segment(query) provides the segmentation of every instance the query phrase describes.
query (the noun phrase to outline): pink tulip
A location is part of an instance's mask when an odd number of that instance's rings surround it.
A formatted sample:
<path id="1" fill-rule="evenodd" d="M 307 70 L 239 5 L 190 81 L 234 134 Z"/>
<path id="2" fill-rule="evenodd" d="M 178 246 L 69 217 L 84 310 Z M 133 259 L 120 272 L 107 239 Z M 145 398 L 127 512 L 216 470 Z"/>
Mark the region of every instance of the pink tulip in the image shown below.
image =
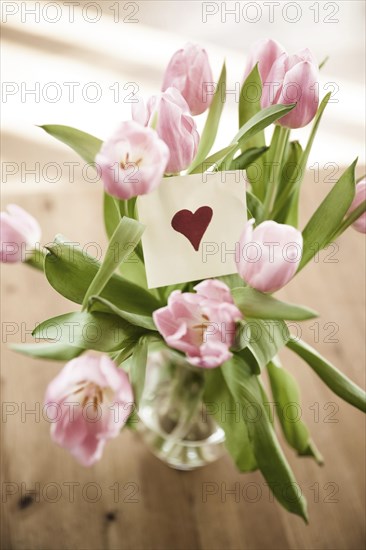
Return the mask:
<path id="1" fill-rule="evenodd" d="M 13 204 L 7 206 L 7 211 L 0 213 L 1 245 L 0 262 L 11 263 L 25 261 L 26 253 L 31 251 L 39 243 L 41 236 L 41 229 L 36 219 L 19 206 Z"/>
<path id="2" fill-rule="evenodd" d="M 305 49 L 293 55 L 289 55 L 284 53 L 275 61 L 263 85 L 262 101 L 261 102 L 263 108 L 267 107 L 274 104 L 286 104 L 297 103 L 296 107 L 277 122 L 281 125 L 290 128 L 300 128 L 308 124 L 314 117 L 317 111 L 319 100 L 319 71 L 317 61 L 309 50 Z"/>
<path id="3" fill-rule="evenodd" d="M 179 90 L 184 98 L 187 102 L 192 115 L 198 115 L 204 112 L 210 106 L 212 99 L 212 94 L 208 94 L 208 85 L 213 84 L 213 78 L 211 69 L 206 51 L 196 44 L 187 43 L 184 48 L 179 50 L 174 54 L 169 63 L 164 76 L 162 91 L 166 91 L 169 87 L 173 87 Z"/>
<path id="4" fill-rule="evenodd" d="M 353 201 L 349 210 L 349 214 L 352 212 L 366 200 L 366 178 L 362 179 L 356 186 L 356 192 L 355 197 Z M 353 228 L 359 232 L 366 233 L 366 212 L 364 212 L 352 225 Z"/>
<path id="5" fill-rule="evenodd" d="M 253 229 L 254 219 L 250 219 L 247 223 L 240 240 L 240 256 L 236 258 L 238 273 L 248 285 L 262 292 L 271 293 L 285 286 L 294 275 L 301 259 L 303 241 L 301 232 L 291 226 L 271 221 L 265 221 Z"/>
<path id="6" fill-rule="evenodd" d="M 128 417 L 133 406 L 133 393 L 127 375 L 122 369 L 118 369 L 111 359 L 107 355 L 99 356 L 84 355 L 67 363 L 59 374 L 48 386 L 45 398 L 45 403 L 48 418 L 51 423 L 51 436 L 54 442 L 67 449 L 83 466 L 90 466 L 100 459 L 107 440 L 117 437 Z"/>
<path id="7" fill-rule="evenodd" d="M 244 75 L 244 82 L 257 63 L 258 63 L 258 69 L 263 84 L 266 81 L 273 64 L 285 51 L 283 47 L 277 42 L 271 39 L 264 39 L 256 42 L 251 46 Z"/>
<path id="8" fill-rule="evenodd" d="M 126 121 L 121 123 L 117 131 L 108 140 L 104 142 L 100 151 L 97 155 L 95 161 L 101 171 L 101 176 L 107 193 L 121 199 L 129 199 L 136 196 L 146 194 L 152 191 L 161 183 L 169 158 L 169 149 L 153 129 L 144 127 L 134 121 Z"/>
<path id="9" fill-rule="evenodd" d="M 156 130 L 160 138 L 168 145 L 170 153 L 170 158 L 166 168 L 166 173 L 171 174 L 178 173 L 186 168 L 190 165 L 196 154 L 199 141 L 199 136 L 195 122 L 190 113 L 189 108 L 187 103 L 179 91 L 174 88 L 168 88 L 166 91 L 156 96 L 152 96 L 148 101 L 147 106 L 141 101 L 132 105 L 132 118 L 144 125 L 156 125 Z"/>
<path id="10" fill-rule="evenodd" d="M 242 318 L 242 314 L 234 304 L 229 288 L 223 283 L 217 280 L 208 280 L 202 282 L 195 287 L 196 293 L 182 293 L 178 291 L 171 292 L 167 306 L 155 311 L 153 315 L 156 326 L 169 346 L 186 353 L 188 362 L 198 367 L 209 368 L 218 367 L 233 355 L 229 350 L 235 340 L 235 323 Z"/>

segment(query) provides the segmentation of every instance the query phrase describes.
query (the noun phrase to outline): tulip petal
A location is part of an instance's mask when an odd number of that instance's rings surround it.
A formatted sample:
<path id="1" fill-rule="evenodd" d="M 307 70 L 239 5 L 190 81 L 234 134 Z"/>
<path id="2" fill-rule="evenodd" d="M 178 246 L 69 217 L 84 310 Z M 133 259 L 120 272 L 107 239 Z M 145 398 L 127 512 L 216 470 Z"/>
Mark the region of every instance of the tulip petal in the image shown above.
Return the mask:
<path id="1" fill-rule="evenodd" d="M 26 252 L 37 244 L 41 238 L 41 229 L 37 220 L 22 208 L 14 204 L 7 205 L 7 211 L 0 213 L 0 230 L 1 234 L 0 257 L 0 261 L 6 263 L 12 263 L 24 261 Z"/>
<path id="2" fill-rule="evenodd" d="M 111 359 L 106 355 L 98 357 L 86 354 L 67 363 L 60 373 L 49 385 L 46 392 L 45 401 L 49 417 L 52 421 L 51 430 L 51 437 L 59 445 L 69 450 L 74 457 L 84 466 L 90 466 L 100 459 L 107 440 L 116 437 L 125 423 L 133 402 L 133 395 L 131 386 L 126 373 L 122 370 L 118 369 Z"/>
<path id="3" fill-rule="evenodd" d="M 297 103 L 296 107 L 289 113 L 280 119 L 279 123 L 283 126 L 291 128 L 300 128 L 307 125 L 314 117 L 317 111 L 319 102 L 319 96 L 317 83 L 319 79 L 317 67 L 308 61 L 304 61 L 297 64 L 286 73 L 280 95 L 279 94 L 278 103 L 285 104 Z"/>
<path id="4" fill-rule="evenodd" d="M 348 214 L 352 212 L 366 200 L 366 179 L 362 179 L 356 186 L 356 192 L 355 197 L 348 212 Z M 362 233 L 366 233 L 366 211 L 351 225 L 355 230 Z"/>
<path id="5" fill-rule="evenodd" d="M 152 191 L 161 183 L 169 158 L 169 150 L 166 144 L 161 140 L 153 129 L 145 127 L 135 121 L 122 122 L 114 135 L 104 143 L 96 158 L 96 162 L 100 169 L 103 182 L 107 192 L 111 195 L 126 200 L 136 196 L 146 194 Z M 136 110 L 136 116 L 141 116 Z"/>
<path id="6" fill-rule="evenodd" d="M 275 62 L 282 54 L 286 53 L 283 47 L 276 41 L 272 39 L 263 39 L 254 43 L 250 49 L 243 80 L 244 81 L 257 63 L 262 82 L 263 84 L 267 79 L 272 67 Z"/>
<path id="7" fill-rule="evenodd" d="M 164 92 L 170 88 L 174 88 L 178 90 L 186 101 L 192 115 L 198 115 L 204 112 L 210 105 L 212 101 L 212 95 L 205 93 L 207 84 L 213 82 L 213 78 L 211 69 L 206 51 L 197 45 L 188 43 L 184 48 L 177 51 L 173 56 L 169 63 L 164 76 L 162 91 Z"/>
<path id="8" fill-rule="evenodd" d="M 196 293 L 182 293 L 176 290 L 170 295 L 167 306 L 154 312 L 153 316 L 156 326 L 169 346 L 187 354 L 187 360 L 193 365 L 204 368 L 211 368 L 218 367 L 231 356 L 229 349 L 233 344 L 235 337 L 236 321 L 242 318 L 242 314 L 234 304 L 229 288 L 223 282 L 216 280 L 208 280 L 200 283 L 195 287 Z"/>
<path id="9" fill-rule="evenodd" d="M 281 288 L 290 281 L 296 272 L 301 259 L 303 240 L 300 231 L 291 226 L 268 220 L 259 225 L 251 233 L 248 223 L 240 240 L 240 248 L 241 252 L 240 259 L 237 265 L 239 275 L 252 287 L 262 292 L 273 292 Z"/>
<path id="10" fill-rule="evenodd" d="M 166 91 L 156 96 L 152 96 L 147 103 L 148 121 L 146 124 L 150 124 L 153 120 L 157 120 L 156 131 L 162 141 L 168 146 L 169 154 L 169 158 L 164 171 L 168 174 L 179 173 L 190 165 L 196 154 L 200 138 L 197 129 L 196 124 L 191 115 L 188 104 L 178 89 L 170 87 Z M 132 112 L 133 117 L 141 121 L 143 117 L 139 114 L 138 109 L 134 108 Z"/>

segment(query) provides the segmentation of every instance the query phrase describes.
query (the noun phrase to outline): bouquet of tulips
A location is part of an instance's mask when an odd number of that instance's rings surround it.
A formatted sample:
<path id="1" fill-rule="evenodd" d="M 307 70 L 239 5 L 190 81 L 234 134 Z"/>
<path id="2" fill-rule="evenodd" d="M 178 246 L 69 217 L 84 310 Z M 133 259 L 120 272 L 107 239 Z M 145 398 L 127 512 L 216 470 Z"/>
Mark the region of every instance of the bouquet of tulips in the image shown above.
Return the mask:
<path id="1" fill-rule="evenodd" d="M 32 334 L 43 343 L 17 345 L 13 348 L 29 356 L 68 362 L 47 389 L 45 403 L 59 405 L 51 430 L 53 440 L 70 451 L 80 463 L 88 467 L 100 459 L 106 442 L 120 433 L 122 426 L 130 426 L 129 415 L 138 414 L 140 398 L 149 379 L 145 374 L 149 348 L 172 349 L 201 382 L 204 403 L 224 403 L 228 411 L 236 403 L 257 408 L 257 420 L 236 422 L 232 415 L 214 417 L 225 433 L 227 448 L 241 473 L 260 469 L 276 498 L 286 509 L 307 519 L 306 502 L 296 489 L 295 478 L 279 444 L 265 403 L 270 401 L 260 378 L 266 370 L 274 401 L 283 408 L 289 403 L 299 403 L 300 397 L 296 380 L 280 363 L 279 352 L 285 346 L 303 359 L 335 394 L 365 412 L 365 393 L 309 345 L 290 334 L 285 321 L 303 321 L 318 315 L 307 307 L 286 303 L 273 296 L 310 262 L 314 255 L 352 225 L 357 231 L 366 233 L 366 179 L 355 181 L 356 160 L 347 168 L 301 231 L 298 227 L 300 189 L 309 156 L 322 117 L 330 97 L 329 93 L 319 102 L 319 65 L 308 49 L 289 55 L 276 41 L 268 40 L 255 44 L 248 57 L 239 100 L 239 130 L 226 147 L 212 153 L 225 101 L 226 73 L 225 64 L 215 84 L 206 51 L 191 43 L 174 54 L 165 72 L 161 93 L 133 104 L 131 120 L 121 122 L 113 135 L 104 142 L 77 129 L 59 125 L 45 125 L 42 129 L 76 151 L 88 163 L 93 163 L 104 186 L 104 220 L 109 243 L 102 262 L 97 262 L 60 235 L 45 249 L 38 246 L 42 234 L 36 219 L 15 204 L 1 214 L 1 261 L 8 262 L 22 261 L 43 271 L 49 283 L 59 293 L 82 308 L 40 323 Z M 137 198 L 156 189 L 166 177 L 235 170 L 246 170 L 246 203 L 242 231 L 237 240 L 243 253 L 236 258 L 237 272 L 225 276 L 151 289 L 146 284 L 143 249 L 140 240 L 145 228 L 139 221 Z M 280 424 L 286 440 L 300 456 L 310 456 L 320 463 L 322 459 L 303 421 L 291 422 L 280 414 Z M 312 123 L 307 144 L 291 141 L 290 131 Z M 200 136 L 194 117 L 208 110 L 207 117 Z M 87 407 L 95 411 L 98 417 L 89 423 L 83 412 Z M 267 142 L 264 130 L 273 125 L 271 140 Z M 112 414 L 116 404 L 125 414 Z M 71 418 L 69 402 L 77 402 Z"/>

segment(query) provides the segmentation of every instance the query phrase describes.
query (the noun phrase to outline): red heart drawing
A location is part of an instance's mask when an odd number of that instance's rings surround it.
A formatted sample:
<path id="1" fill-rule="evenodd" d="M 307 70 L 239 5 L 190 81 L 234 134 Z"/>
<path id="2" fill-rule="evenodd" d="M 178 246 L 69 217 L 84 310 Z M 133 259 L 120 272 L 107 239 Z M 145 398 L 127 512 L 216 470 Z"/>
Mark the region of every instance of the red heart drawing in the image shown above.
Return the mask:
<path id="1" fill-rule="evenodd" d="M 190 242 L 196 251 L 198 251 L 202 239 L 213 217 L 213 211 L 211 207 L 207 206 L 201 207 L 194 213 L 186 209 L 180 211 L 175 214 L 171 220 L 171 224 L 174 230 L 184 235 Z"/>

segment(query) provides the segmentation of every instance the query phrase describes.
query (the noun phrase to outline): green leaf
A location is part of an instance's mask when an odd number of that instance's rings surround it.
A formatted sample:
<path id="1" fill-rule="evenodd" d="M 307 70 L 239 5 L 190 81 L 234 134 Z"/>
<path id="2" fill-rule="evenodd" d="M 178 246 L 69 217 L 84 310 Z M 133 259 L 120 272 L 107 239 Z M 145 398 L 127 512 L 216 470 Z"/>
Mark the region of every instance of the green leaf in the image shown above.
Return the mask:
<path id="1" fill-rule="evenodd" d="M 127 312 L 122 310 L 107 300 L 99 296 L 92 296 L 88 302 L 88 311 L 92 312 L 99 311 L 99 312 L 112 313 L 123 319 L 131 324 L 150 331 L 157 331 L 156 327 L 153 320 L 151 316 L 145 316 Z"/>
<path id="2" fill-rule="evenodd" d="M 287 346 L 304 360 L 316 373 L 334 393 L 350 404 L 366 413 L 366 393 L 323 357 L 314 349 L 303 341 L 294 338 L 287 341 Z"/>
<path id="3" fill-rule="evenodd" d="M 44 267 L 45 255 L 46 255 L 44 250 L 39 248 L 30 251 L 28 252 L 27 250 L 27 255 L 25 260 L 24 263 L 30 267 L 37 269 L 40 271 L 44 272 Z"/>
<path id="4" fill-rule="evenodd" d="M 283 193 L 277 198 L 272 217 L 274 219 L 286 204 L 288 204 L 291 194 L 295 193 L 300 187 L 304 177 L 307 163 L 312 147 L 316 135 L 325 109 L 331 97 L 331 92 L 329 92 L 323 99 L 318 109 L 308 141 L 305 150 L 304 150 L 300 160 L 298 169 L 299 177 L 295 183 L 289 187 L 289 194 Z"/>
<path id="5" fill-rule="evenodd" d="M 295 478 L 287 461 L 277 439 L 262 400 L 262 392 L 257 377 L 251 374 L 248 366 L 241 358 L 234 356 L 231 360 L 227 361 L 221 368 L 225 380 L 235 401 L 241 404 L 244 410 L 248 411 L 245 416 L 249 437 L 254 449 L 254 453 L 258 466 L 276 498 L 287 510 L 300 516 L 307 522 L 306 502 L 298 488 Z"/>
<path id="6" fill-rule="evenodd" d="M 83 158 L 88 163 L 94 163 L 95 158 L 101 147 L 103 142 L 99 139 L 87 133 L 71 127 L 60 125 L 44 125 L 40 127 L 50 135 L 67 145 Z"/>
<path id="7" fill-rule="evenodd" d="M 134 393 L 135 404 L 137 404 L 140 402 L 144 387 L 145 381 L 146 365 L 147 361 L 148 345 L 148 339 L 142 336 L 134 348 L 130 362 L 129 373 L 130 378 Z"/>
<path id="8" fill-rule="evenodd" d="M 257 63 L 244 82 L 241 89 L 239 101 L 239 129 L 243 126 L 256 114 L 261 111 L 261 106 L 260 102 L 262 93 L 262 83 L 258 68 L 258 64 Z M 261 147 L 265 145 L 264 131 L 256 133 L 256 135 L 248 145 L 248 147 Z"/>
<path id="9" fill-rule="evenodd" d="M 201 137 L 196 156 L 192 164 L 189 168 L 189 173 L 195 173 L 194 169 L 198 167 L 205 159 L 209 153 L 215 141 L 221 116 L 225 102 L 226 90 L 226 67 L 224 62 L 217 87 L 213 97 L 206 121 Z"/>
<path id="10" fill-rule="evenodd" d="M 239 128 L 249 121 L 255 114 L 261 111 L 261 106 L 260 102 L 262 93 L 262 84 L 258 69 L 258 65 L 256 65 L 248 76 L 243 84 L 240 95 L 239 104 Z M 263 158 L 257 157 L 259 160 L 255 164 L 255 172 L 254 176 L 250 166 L 248 166 L 247 177 L 250 182 L 254 194 L 258 197 L 263 198 L 265 189 L 264 190 L 265 183 Z M 264 131 L 260 131 L 245 144 L 247 148 L 244 154 L 253 147 L 258 150 L 265 149 L 265 138 Z M 258 159 L 253 159 L 252 164 L 253 162 Z"/>
<path id="11" fill-rule="evenodd" d="M 291 111 L 297 104 L 291 104 L 289 105 L 273 105 L 264 109 L 257 113 L 241 127 L 239 131 L 232 140 L 232 144 L 237 143 L 240 147 L 271 124 Z"/>
<path id="12" fill-rule="evenodd" d="M 247 174 L 248 178 L 251 182 L 252 190 L 256 197 L 264 204 L 268 190 L 268 185 L 274 183 L 274 172 L 278 159 L 275 164 L 275 157 L 277 150 L 278 142 L 281 131 L 281 125 L 275 125 L 272 134 L 270 144 L 268 150 L 259 162 L 259 165 L 255 164 L 255 171 L 252 175 L 252 167 L 248 167 Z M 267 219 L 264 215 L 264 209 L 261 220 Z"/>
<path id="13" fill-rule="evenodd" d="M 138 424 L 140 421 L 136 408 L 134 408 L 134 409 L 131 413 L 126 422 L 124 428 L 128 429 L 132 431 L 137 431 L 138 425 Z"/>
<path id="14" fill-rule="evenodd" d="M 242 278 L 236 273 L 234 274 L 221 276 L 217 278 L 225 283 L 231 289 L 240 287 L 245 285 L 245 284 Z"/>
<path id="15" fill-rule="evenodd" d="M 329 92 L 323 99 L 320 104 L 316 115 L 313 124 L 311 132 L 300 163 L 301 174 L 305 175 L 306 166 L 312 147 L 314 141 L 322 118 L 326 107 L 331 97 L 332 93 L 333 92 Z"/>
<path id="16" fill-rule="evenodd" d="M 243 125 L 232 141 L 231 145 L 237 144 L 233 152 L 226 155 L 221 163 L 219 169 L 224 170 L 226 166 L 230 166 L 232 159 L 235 155 L 236 151 L 243 148 L 243 145 L 256 135 L 257 133 L 262 131 L 268 126 L 292 110 L 295 106 L 295 104 L 289 105 L 273 105 L 264 109 L 257 113 L 247 122 Z"/>
<path id="17" fill-rule="evenodd" d="M 262 401 L 268 416 L 268 418 L 272 426 L 273 428 L 274 426 L 274 412 L 271 407 L 270 408 L 271 403 L 268 397 L 264 386 L 261 380 L 260 376 L 257 377 L 259 388 L 260 388 L 261 396 Z"/>
<path id="18" fill-rule="evenodd" d="M 183 292 L 193 292 L 193 287 L 197 284 L 193 281 L 190 282 L 171 285 L 166 286 L 159 289 L 160 292 L 165 295 L 165 298 L 166 302 L 172 292 L 176 290 L 180 290 Z"/>
<path id="19" fill-rule="evenodd" d="M 276 202 L 283 193 L 286 196 L 290 197 L 283 207 L 278 213 L 274 220 L 280 223 L 286 223 L 295 227 L 298 227 L 298 217 L 300 189 L 297 184 L 302 176 L 300 169 L 300 164 L 303 153 L 302 148 L 298 141 L 289 142 L 285 162 L 281 173 L 281 177 L 274 207 L 276 209 Z M 294 186 L 296 186 L 295 192 L 291 195 Z"/>
<path id="20" fill-rule="evenodd" d="M 29 357 L 52 360 L 63 361 L 68 361 L 80 355 L 84 351 L 83 349 L 61 343 L 42 343 L 38 344 L 13 344 L 10 346 L 13 350 Z"/>
<path id="21" fill-rule="evenodd" d="M 103 313 L 74 312 L 52 318 L 40 323 L 32 333 L 35 338 L 53 340 L 60 344 L 70 345 L 77 348 L 90 349 L 106 352 L 117 351 L 123 347 L 125 340 L 132 339 L 138 340 L 144 330 L 131 325 L 117 316 Z"/>
<path id="22" fill-rule="evenodd" d="M 123 215 L 127 215 L 128 206 L 129 201 L 120 201 L 104 192 L 104 219 L 106 232 L 109 240 L 111 238 Z M 123 263 L 123 277 L 147 290 L 147 285 L 145 268 L 142 260 L 138 256 L 135 249 L 131 254 L 128 262 Z"/>
<path id="23" fill-rule="evenodd" d="M 264 368 L 267 364 L 287 342 L 289 338 L 289 332 L 286 324 L 281 320 L 269 320 L 250 319 L 246 324 L 246 331 L 249 330 L 250 334 L 246 348 L 251 352 L 255 360 L 255 364 L 249 359 L 253 371 L 259 374 L 260 370 Z M 246 353 L 244 351 L 244 356 L 248 362 Z"/>
<path id="24" fill-rule="evenodd" d="M 104 224 L 108 238 L 110 240 L 120 221 L 122 216 L 128 216 L 129 201 L 120 201 L 104 192 Z M 123 277 L 147 290 L 146 272 L 144 264 L 140 259 L 134 250 L 131 254 L 128 262 L 123 263 Z"/>
<path id="25" fill-rule="evenodd" d="M 204 400 L 206 407 L 206 416 L 212 416 L 225 432 L 225 444 L 238 469 L 243 472 L 252 471 L 256 469 L 256 463 L 246 424 L 243 420 L 240 404 L 236 402 L 229 390 L 220 368 L 205 371 L 205 381 Z"/>
<path id="26" fill-rule="evenodd" d="M 250 368 L 252 374 L 259 376 L 262 370 L 265 366 L 265 365 L 261 359 L 261 363 L 259 363 L 255 354 L 251 350 L 249 344 L 249 339 L 246 339 L 246 335 L 247 333 L 251 334 L 250 329 L 250 325 L 251 324 L 247 323 L 247 331 L 245 335 L 239 338 L 240 343 L 241 349 L 237 351 L 232 348 L 233 353 L 234 352 L 235 356 L 243 360 Z"/>
<path id="27" fill-rule="evenodd" d="M 254 162 L 264 154 L 270 147 L 262 146 L 264 147 L 255 147 L 247 149 L 237 157 L 232 160 L 229 170 L 242 170 L 246 169 Z"/>
<path id="28" fill-rule="evenodd" d="M 45 260 L 45 274 L 50 284 L 59 294 L 76 303 L 81 304 L 87 291 L 99 268 L 100 264 L 73 243 L 59 236 L 52 245 L 48 247 L 49 252 Z M 152 294 L 135 284 L 126 280 L 115 273 L 109 281 L 100 295 L 122 310 L 147 316 L 162 305 Z"/>
<path id="29" fill-rule="evenodd" d="M 254 195 L 248 191 L 246 193 L 246 198 L 248 215 L 248 219 L 254 218 L 257 225 L 263 221 L 263 217 L 264 211 L 263 203 Z"/>
<path id="30" fill-rule="evenodd" d="M 251 336 L 250 321 L 248 322 L 242 318 L 241 320 L 237 321 L 236 326 L 236 330 L 234 343 L 231 347 L 231 351 L 236 352 L 240 352 L 248 347 L 249 342 L 250 344 Z M 258 374 L 260 373 L 260 369 L 259 365 L 253 365 L 253 371 Z"/>
<path id="31" fill-rule="evenodd" d="M 290 200 L 287 214 L 283 223 L 285 223 L 294 227 L 297 228 L 299 224 L 299 210 L 300 192 L 300 188 L 297 188 L 294 192 Z"/>
<path id="32" fill-rule="evenodd" d="M 281 176 L 287 149 L 290 133 L 290 129 L 279 126 L 279 130 L 274 133 L 272 138 L 270 150 L 267 161 L 271 161 L 269 167 L 272 175 L 268 178 L 268 173 L 266 169 L 266 187 L 264 201 L 263 200 L 264 208 L 264 219 L 270 218 L 270 213 L 273 207 L 272 203 L 274 201 Z"/>
<path id="33" fill-rule="evenodd" d="M 123 217 L 112 236 L 107 249 L 103 262 L 100 266 L 98 271 L 88 289 L 83 300 L 83 308 L 85 308 L 89 298 L 93 295 L 99 295 L 103 290 L 115 271 L 123 261 L 127 259 L 135 248 L 141 237 L 144 231 L 145 227 L 137 221 L 127 217 Z"/>
<path id="34" fill-rule="evenodd" d="M 277 190 L 276 197 L 276 201 L 284 193 L 288 196 L 292 187 L 297 183 L 302 174 L 300 174 L 300 162 L 303 152 L 300 142 L 296 140 L 289 142 L 287 150 L 283 169 L 281 173 L 281 177 L 279 182 L 279 186 Z"/>
<path id="35" fill-rule="evenodd" d="M 307 224 L 303 232 L 303 254 L 298 271 L 300 271 L 313 257 L 317 252 L 327 246 L 331 241 L 334 234 L 340 225 L 352 202 L 355 194 L 355 167 L 357 162 L 357 158 L 348 169 L 344 173 L 320 205 Z"/>
<path id="36" fill-rule="evenodd" d="M 365 200 L 356 207 L 352 212 L 348 214 L 339 226 L 334 234 L 332 238 L 332 240 L 334 240 L 339 236 L 351 225 L 362 215 L 366 212 L 366 200 Z"/>
<path id="37" fill-rule="evenodd" d="M 233 299 L 237 306 L 246 318 L 270 319 L 275 320 L 295 320 L 300 321 L 315 318 L 318 314 L 314 311 L 304 306 L 290 304 L 280 301 L 268 294 L 262 293 L 248 286 L 243 288 L 233 288 L 232 293 Z"/>
<path id="38" fill-rule="evenodd" d="M 326 56 L 319 65 L 319 70 L 321 70 L 325 65 L 329 59 L 329 56 Z"/>
<path id="39" fill-rule="evenodd" d="M 124 343 L 124 347 L 123 348 L 117 355 L 114 359 L 113 359 L 117 366 L 121 365 L 131 356 L 136 345 L 136 341 L 131 341 L 130 343 L 127 339 Z"/>
<path id="40" fill-rule="evenodd" d="M 146 272 L 145 269 L 144 264 L 138 257 L 135 249 L 129 257 L 129 261 L 122 264 L 120 271 L 122 274 L 124 279 L 130 281 L 148 291 L 147 286 Z M 155 288 L 154 290 L 150 290 L 151 293 L 155 295 L 159 295 Z"/>
<path id="41" fill-rule="evenodd" d="M 46 125 L 40 127 L 57 139 L 69 146 L 83 158 L 87 163 L 93 163 L 97 154 L 101 147 L 103 142 L 99 139 L 91 135 L 76 129 L 70 127 L 58 125 Z M 122 215 L 127 215 L 128 201 L 120 201 L 112 197 L 104 192 L 104 222 L 108 238 L 110 238 L 115 230 L 119 222 Z M 146 289 L 147 288 L 146 277 L 144 271 L 144 267 L 140 259 L 133 253 L 131 257 L 131 261 L 127 265 L 123 276 Z"/>
<path id="42" fill-rule="evenodd" d="M 277 414 L 285 437 L 290 446 L 296 450 L 300 456 L 313 456 L 319 464 L 323 464 L 323 459 L 310 438 L 309 431 L 307 427 L 301 418 L 300 393 L 298 385 L 295 379 L 287 370 L 283 369 L 279 361 L 275 359 L 269 362 L 267 368 L 269 376 L 272 393 L 275 401 Z"/>
<path id="43" fill-rule="evenodd" d="M 218 151 L 207 158 L 200 164 L 193 169 L 188 171 L 187 173 L 190 174 L 202 173 L 206 171 L 214 165 L 219 165 L 227 154 L 229 154 L 237 150 L 237 143 L 226 147 Z"/>
<path id="44" fill-rule="evenodd" d="M 104 193 L 104 202 L 103 206 L 105 227 L 108 238 L 109 239 L 111 238 L 119 223 L 120 222 L 121 216 L 117 200 L 111 196 L 107 193 Z"/>

